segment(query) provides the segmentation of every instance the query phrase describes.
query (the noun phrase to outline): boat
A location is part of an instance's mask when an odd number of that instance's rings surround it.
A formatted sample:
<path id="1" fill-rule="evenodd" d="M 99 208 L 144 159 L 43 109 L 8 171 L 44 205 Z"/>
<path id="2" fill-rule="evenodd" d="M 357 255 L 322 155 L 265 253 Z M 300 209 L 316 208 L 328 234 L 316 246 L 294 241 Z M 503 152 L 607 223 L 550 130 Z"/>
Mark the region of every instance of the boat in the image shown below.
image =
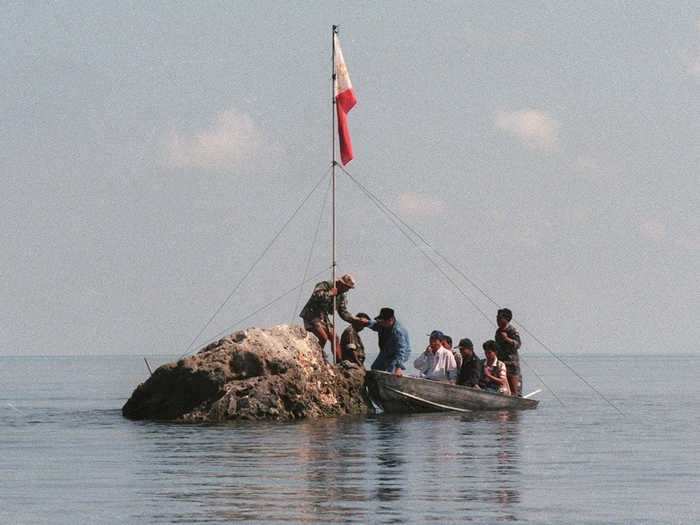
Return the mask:
<path id="1" fill-rule="evenodd" d="M 537 393 L 537 391 L 522 397 L 517 397 L 449 383 L 402 375 L 398 376 L 384 371 L 372 370 L 367 372 L 366 381 L 370 397 L 385 413 L 455 412 L 464 412 L 498 410 L 520 410 L 535 409 L 539 402 L 528 397 Z"/>

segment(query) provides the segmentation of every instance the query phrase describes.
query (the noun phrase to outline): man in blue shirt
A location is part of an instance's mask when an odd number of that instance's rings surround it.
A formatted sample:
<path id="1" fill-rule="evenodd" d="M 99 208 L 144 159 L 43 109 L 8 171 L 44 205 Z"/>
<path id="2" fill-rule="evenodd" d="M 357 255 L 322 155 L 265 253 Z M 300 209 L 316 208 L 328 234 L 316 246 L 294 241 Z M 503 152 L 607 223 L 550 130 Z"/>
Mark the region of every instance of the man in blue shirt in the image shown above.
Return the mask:
<path id="1" fill-rule="evenodd" d="M 371 370 L 380 370 L 396 374 L 400 376 L 406 368 L 404 363 L 408 360 L 411 352 L 408 333 L 398 321 L 395 316 L 394 310 L 390 308 L 381 308 L 379 315 L 373 320 L 369 320 L 368 328 L 378 333 L 378 338 L 379 354 L 371 366 Z"/>

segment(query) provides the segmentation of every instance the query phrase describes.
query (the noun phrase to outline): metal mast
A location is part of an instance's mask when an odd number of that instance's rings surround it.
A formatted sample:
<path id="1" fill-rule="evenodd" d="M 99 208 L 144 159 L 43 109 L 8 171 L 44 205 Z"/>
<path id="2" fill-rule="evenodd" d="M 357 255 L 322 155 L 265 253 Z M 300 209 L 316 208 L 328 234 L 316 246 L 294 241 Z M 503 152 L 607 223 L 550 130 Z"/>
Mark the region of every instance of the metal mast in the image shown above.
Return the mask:
<path id="1" fill-rule="evenodd" d="M 336 113 L 335 87 L 336 79 L 335 48 L 335 36 L 338 31 L 338 25 L 332 25 L 332 66 L 331 89 L 332 111 L 332 127 L 331 131 L 332 139 L 332 284 L 335 289 L 336 283 L 336 199 L 336 147 L 335 143 Z M 333 326 L 331 336 L 331 346 L 333 357 L 333 362 L 337 364 L 336 355 L 337 350 L 336 345 L 336 321 L 337 293 L 333 298 Z"/>

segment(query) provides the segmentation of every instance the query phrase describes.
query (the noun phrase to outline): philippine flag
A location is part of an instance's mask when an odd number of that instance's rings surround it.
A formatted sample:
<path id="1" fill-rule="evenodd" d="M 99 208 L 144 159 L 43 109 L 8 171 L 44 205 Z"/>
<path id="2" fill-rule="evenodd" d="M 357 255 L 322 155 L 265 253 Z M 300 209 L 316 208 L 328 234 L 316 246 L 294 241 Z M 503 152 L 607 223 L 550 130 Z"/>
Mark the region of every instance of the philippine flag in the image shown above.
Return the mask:
<path id="1" fill-rule="evenodd" d="M 354 158 L 350 134 L 348 124 L 347 114 L 356 105 L 356 97 L 350 79 L 339 42 L 337 34 L 334 34 L 335 61 L 334 68 L 335 75 L 334 86 L 334 97 L 335 95 L 340 151 L 342 164 L 345 165 Z"/>

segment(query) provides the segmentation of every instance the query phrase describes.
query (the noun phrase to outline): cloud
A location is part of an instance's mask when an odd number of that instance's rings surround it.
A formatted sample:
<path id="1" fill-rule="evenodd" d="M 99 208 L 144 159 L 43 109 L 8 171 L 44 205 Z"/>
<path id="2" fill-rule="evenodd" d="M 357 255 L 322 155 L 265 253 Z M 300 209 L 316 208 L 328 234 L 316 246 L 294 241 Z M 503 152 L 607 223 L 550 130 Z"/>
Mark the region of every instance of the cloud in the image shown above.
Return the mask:
<path id="1" fill-rule="evenodd" d="M 399 195 L 399 210 L 401 215 L 405 217 L 409 216 L 413 217 L 417 216 L 422 217 L 431 217 L 439 215 L 443 212 L 445 206 L 444 202 L 434 197 L 428 195 L 411 192 L 405 192 Z"/>
<path id="2" fill-rule="evenodd" d="M 165 151 L 168 164 L 174 167 L 185 168 L 224 169 L 238 165 L 242 162 L 254 157 L 263 145 L 263 134 L 250 116 L 233 109 L 229 109 L 218 114 L 210 126 L 190 134 L 181 133 L 176 130 L 171 131 L 166 141 Z"/>
<path id="3" fill-rule="evenodd" d="M 516 137 L 529 148 L 536 150 L 549 151 L 556 149 L 558 145 L 558 137 L 559 123 L 546 112 L 534 109 L 525 109 L 510 112 L 506 111 L 497 111 L 495 118 L 495 127 Z"/>
<path id="4" fill-rule="evenodd" d="M 639 226 L 640 233 L 643 238 L 656 242 L 662 242 L 666 237 L 666 233 L 667 229 L 664 223 L 655 219 L 649 219 L 640 223 Z"/>

